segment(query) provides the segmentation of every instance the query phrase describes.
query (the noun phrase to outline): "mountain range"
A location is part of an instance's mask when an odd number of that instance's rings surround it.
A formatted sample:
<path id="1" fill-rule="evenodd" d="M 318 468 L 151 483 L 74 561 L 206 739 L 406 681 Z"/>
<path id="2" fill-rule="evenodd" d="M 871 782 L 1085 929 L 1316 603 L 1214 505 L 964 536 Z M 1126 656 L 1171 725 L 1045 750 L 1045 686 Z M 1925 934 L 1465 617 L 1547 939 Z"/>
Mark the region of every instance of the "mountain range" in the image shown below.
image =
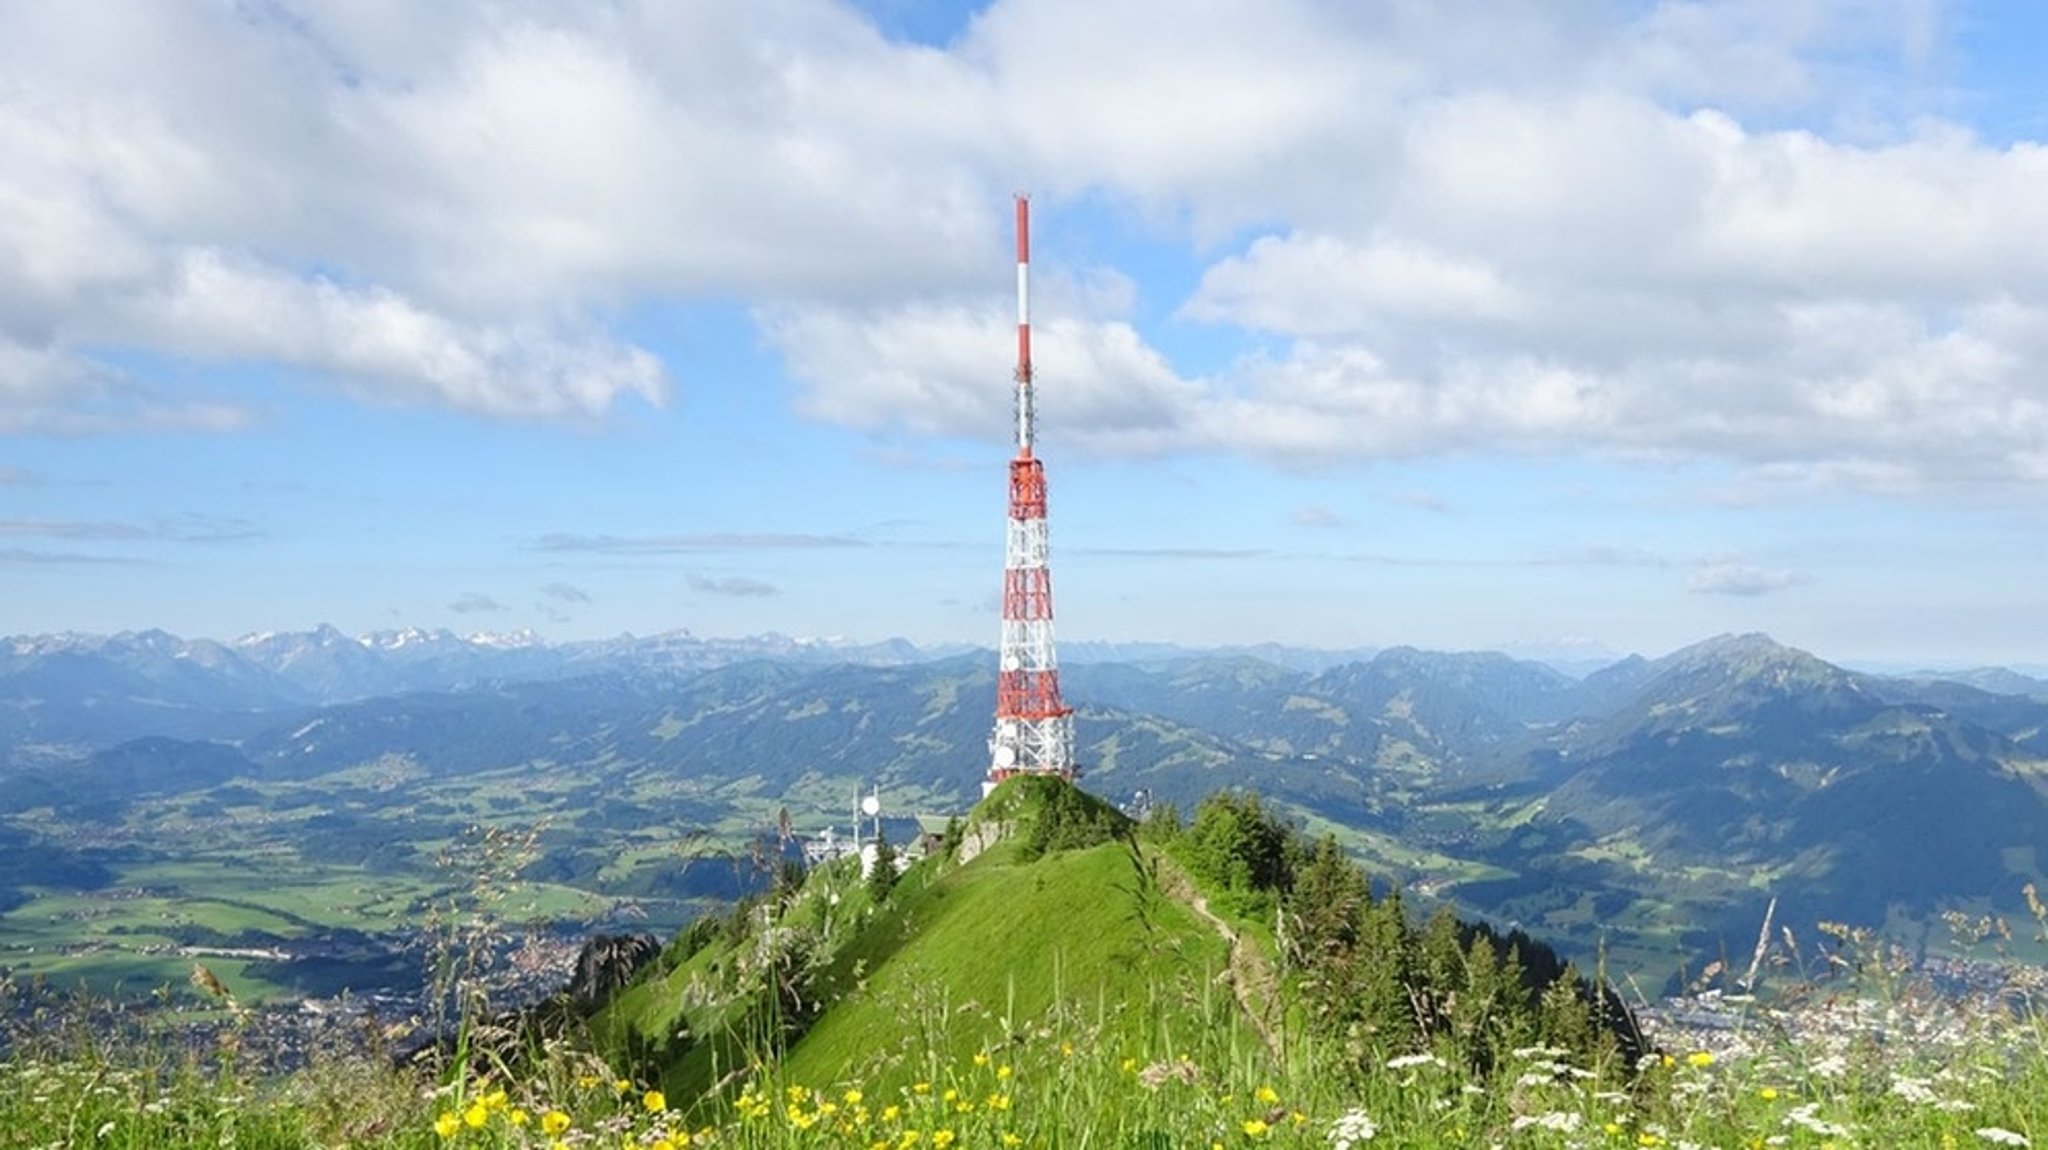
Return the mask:
<path id="1" fill-rule="evenodd" d="M 1805 930 L 1826 919 L 1890 926 L 1918 945 L 1937 946 L 1942 911 L 2019 914 L 2048 854 L 2048 683 L 2008 672 L 1892 677 L 1853 672 L 1759 635 L 1718 637 L 1657 659 L 1628 657 L 1583 677 L 1505 655 L 1388 649 L 1337 662 L 1151 648 L 1065 667 L 1087 787 L 1115 801 L 1192 806 L 1217 788 L 1250 788 L 1317 834 L 1335 834 L 1382 882 L 1660 974 L 1752 939 L 1772 898 L 1781 922 Z M 279 847 L 341 866 L 415 867 L 403 844 L 446 841 L 466 820 L 549 820 L 535 874 L 608 897 L 662 892 L 661 859 L 619 860 L 619 842 L 681 825 L 730 836 L 788 810 L 802 831 L 838 821 L 855 787 L 878 786 L 896 813 L 963 811 L 979 791 L 995 687 L 989 655 L 789 640 L 711 641 L 680 635 L 555 646 L 529 638 L 402 632 L 357 639 L 328 630 L 217 643 L 152 633 L 0 641 L 0 834 L 43 836 L 71 878 L 122 871 L 118 860 L 72 849 L 146 813 L 156 828 L 223 812 L 278 827 Z M 26 891 L 39 885 L 16 866 L 0 882 Z"/>

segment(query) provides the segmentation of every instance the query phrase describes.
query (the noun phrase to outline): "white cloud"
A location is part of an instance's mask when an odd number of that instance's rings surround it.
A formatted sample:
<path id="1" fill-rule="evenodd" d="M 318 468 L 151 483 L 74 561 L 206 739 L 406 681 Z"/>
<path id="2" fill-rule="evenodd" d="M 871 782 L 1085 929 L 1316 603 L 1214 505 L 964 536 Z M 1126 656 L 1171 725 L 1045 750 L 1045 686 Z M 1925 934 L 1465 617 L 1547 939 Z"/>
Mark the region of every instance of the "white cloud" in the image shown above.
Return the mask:
<path id="1" fill-rule="evenodd" d="M 1258 238 L 1243 257 L 1229 257 L 1211 266 L 1183 314 L 1194 320 L 1231 322 L 1290 335 L 1325 336 L 1369 332 L 1393 322 L 1439 319 L 1483 320 L 1509 316 L 1518 306 L 1512 293 L 1489 266 L 1471 259 L 1447 256 L 1405 241 L 1380 241 L 1359 245 L 1319 235 Z"/>
<path id="2" fill-rule="evenodd" d="M 261 359 L 301 367 L 333 378 L 358 393 L 389 402 L 428 398 L 455 409 L 502 416 L 600 415 L 620 396 L 635 395 L 651 403 L 662 403 L 666 394 L 664 370 L 652 354 L 597 336 L 569 337 L 543 330 L 457 324 L 383 288 L 348 289 L 321 278 L 300 279 L 205 252 L 188 254 L 158 293 L 134 300 L 119 328 L 147 334 L 155 346 L 208 358 Z"/>
<path id="3" fill-rule="evenodd" d="M 873 312 L 821 307 L 784 310 L 764 317 L 766 329 L 806 388 L 799 405 L 811 416 L 861 427 L 902 426 L 920 434 L 1005 440 L 1012 436 L 1015 386 L 1003 350 L 1011 345 L 1015 317 L 994 306 L 915 304 L 894 311 Z M 1143 455 L 1187 445 L 1186 419 L 1203 395 L 1199 386 L 1182 379 L 1129 323 L 1057 319 L 1033 325 L 1035 380 L 1042 432 L 1094 453 Z"/>
<path id="4" fill-rule="evenodd" d="M 1760 567 L 1734 561 L 1718 561 L 1702 565 L 1690 579 L 1688 589 L 1695 594 L 1711 594 L 1741 597 L 1756 597 L 1784 590 L 1806 582 L 1806 575 L 1793 570 Z"/>
<path id="5" fill-rule="evenodd" d="M 2048 414 L 2035 381 L 2048 369 L 2048 147 L 1987 145 L 1942 116 L 1943 11 L 1930 0 L 1667 0 L 1620 19 L 1605 5 L 1499 0 L 1484 7 L 1129 0 L 997 0 L 947 49 L 891 42 L 844 3 L 435 6 L 296 0 L 270 7 L 30 6 L 10 12 L 0 62 L 0 393 L 0 431 L 243 426 L 247 406 L 212 395 L 167 395 L 96 360 L 105 350 L 276 365 L 374 400 L 501 416 L 585 419 L 668 394 L 663 369 L 608 320 L 647 297 L 742 301 L 789 362 L 804 414 L 858 427 L 1002 440 L 1009 435 L 1003 195 L 1029 185 L 1053 213 L 1081 206 L 1209 261 L 1188 299 L 1152 299 L 1095 240 L 1071 244 L 1065 305 L 1041 311 L 1039 366 L 1047 433 L 1103 455 L 1228 451 L 1284 462 L 1477 452 L 1642 454 L 1732 460 L 1761 478 L 1903 489 L 2048 478 Z M 1173 362 L 1161 312 L 1240 341 L 1195 369 Z"/>

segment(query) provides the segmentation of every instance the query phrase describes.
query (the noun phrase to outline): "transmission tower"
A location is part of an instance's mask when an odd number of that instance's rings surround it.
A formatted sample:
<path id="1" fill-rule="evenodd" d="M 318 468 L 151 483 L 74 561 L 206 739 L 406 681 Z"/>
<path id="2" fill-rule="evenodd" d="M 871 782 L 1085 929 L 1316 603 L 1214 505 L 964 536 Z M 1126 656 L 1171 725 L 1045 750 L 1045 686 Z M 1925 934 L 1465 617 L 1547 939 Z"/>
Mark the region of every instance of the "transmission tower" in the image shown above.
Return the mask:
<path id="1" fill-rule="evenodd" d="M 1029 316 L 1029 201 L 1021 195 L 1016 198 L 1018 326 L 1015 403 L 1016 454 L 1009 464 L 1009 498 L 995 725 L 990 741 L 991 761 L 984 790 L 1016 774 L 1048 774 L 1071 780 L 1075 775 L 1072 711 L 1061 699 L 1053 636 L 1053 608 L 1044 466 L 1033 454 L 1035 419 Z"/>

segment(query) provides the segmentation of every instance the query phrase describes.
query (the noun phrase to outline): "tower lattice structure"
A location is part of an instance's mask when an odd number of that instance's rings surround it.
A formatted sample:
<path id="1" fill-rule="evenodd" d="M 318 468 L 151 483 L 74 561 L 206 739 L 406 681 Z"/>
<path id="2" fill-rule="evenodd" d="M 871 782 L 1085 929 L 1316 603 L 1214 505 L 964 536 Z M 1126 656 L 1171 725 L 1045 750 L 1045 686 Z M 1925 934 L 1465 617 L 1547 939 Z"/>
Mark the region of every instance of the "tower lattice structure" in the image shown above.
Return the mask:
<path id="1" fill-rule="evenodd" d="M 1044 465 L 1033 453 L 1035 422 L 1029 311 L 1029 201 L 1021 195 L 1016 200 L 1018 327 L 1015 402 L 1016 455 L 1009 464 L 1009 499 L 995 724 L 990 743 L 991 763 L 986 781 L 990 787 L 1016 774 L 1050 774 L 1071 780 L 1075 775 L 1072 709 L 1062 701 L 1053 636 L 1053 607 Z"/>

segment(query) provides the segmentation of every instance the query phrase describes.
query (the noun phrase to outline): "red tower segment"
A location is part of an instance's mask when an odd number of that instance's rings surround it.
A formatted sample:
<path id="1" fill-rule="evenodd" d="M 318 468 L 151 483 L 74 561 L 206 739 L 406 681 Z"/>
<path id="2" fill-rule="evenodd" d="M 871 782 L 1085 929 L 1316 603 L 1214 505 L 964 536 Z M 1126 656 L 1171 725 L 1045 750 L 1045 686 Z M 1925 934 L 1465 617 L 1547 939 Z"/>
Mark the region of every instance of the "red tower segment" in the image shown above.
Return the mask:
<path id="1" fill-rule="evenodd" d="M 1015 371 L 1017 456 L 1010 462 L 1010 488 L 995 728 L 990 740 L 991 762 L 986 782 L 989 787 L 1014 774 L 1035 773 L 1074 778 L 1072 710 L 1061 699 L 1052 633 L 1053 614 L 1044 468 L 1033 452 L 1035 417 L 1030 342 L 1028 275 L 1028 201 L 1020 195 L 1016 202 L 1018 273 L 1018 358 Z"/>

